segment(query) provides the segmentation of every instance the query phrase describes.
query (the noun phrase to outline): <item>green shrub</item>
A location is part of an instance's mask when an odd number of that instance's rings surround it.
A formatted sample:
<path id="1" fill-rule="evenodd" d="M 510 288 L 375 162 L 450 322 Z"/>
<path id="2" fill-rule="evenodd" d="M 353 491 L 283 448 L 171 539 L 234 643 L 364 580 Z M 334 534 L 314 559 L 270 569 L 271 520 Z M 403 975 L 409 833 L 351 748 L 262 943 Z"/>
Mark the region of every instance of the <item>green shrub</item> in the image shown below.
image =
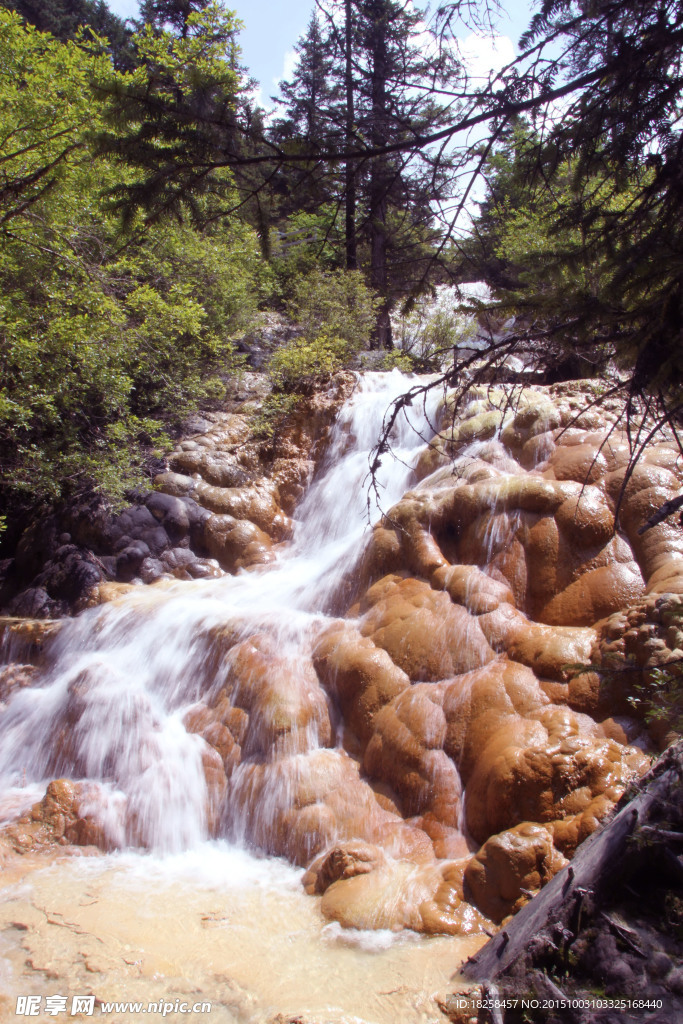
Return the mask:
<path id="1" fill-rule="evenodd" d="M 248 328 L 270 283 L 254 229 L 236 220 L 211 219 L 203 229 L 167 218 L 144 227 L 134 218 L 127 233 L 104 195 L 134 177 L 112 157 L 94 160 L 88 130 L 102 127 L 102 105 L 89 88 L 90 79 L 111 71 L 110 61 L 27 28 L 18 17 L 0 8 L 0 503 L 16 518 L 22 509 L 93 487 L 115 500 L 143 477 L 151 448 L 162 449 L 181 420 L 199 405 L 223 400 L 231 377 L 241 362 L 232 339 Z"/>
<path id="2" fill-rule="evenodd" d="M 364 281 L 360 271 L 342 271 L 324 272 L 317 270 L 295 281 L 293 297 L 288 305 L 288 313 L 301 329 L 305 339 L 311 343 L 324 335 L 337 339 L 347 345 L 347 354 L 341 357 L 345 359 L 368 344 L 375 321 L 379 301 Z"/>
<path id="3" fill-rule="evenodd" d="M 297 281 L 311 274 L 334 270 L 338 263 L 339 253 L 344 243 L 340 228 L 337 224 L 337 212 L 336 203 L 320 207 L 315 213 L 300 211 L 291 215 L 282 225 L 280 229 L 271 231 L 270 235 L 271 251 L 270 266 L 274 279 L 274 288 L 281 299 L 292 295 Z"/>
<path id="4" fill-rule="evenodd" d="M 265 400 L 259 412 L 253 419 L 251 423 L 251 433 L 254 438 L 260 440 L 266 440 L 271 438 L 276 434 L 278 425 L 297 408 L 301 401 L 302 396 L 296 393 L 286 394 L 279 392 L 272 392 Z"/>
<path id="5" fill-rule="evenodd" d="M 445 357 L 452 357 L 452 350 L 459 345 L 466 346 L 476 332 L 476 325 L 473 315 L 459 305 L 447 288 L 435 298 L 424 296 L 418 299 L 411 309 L 394 317 L 393 324 L 397 349 L 410 356 L 415 369 L 426 370 L 439 370 Z"/>
<path id="6" fill-rule="evenodd" d="M 343 367 L 352 352 L 348 343 L 338 336 L 332 336 L 324 330 L 310 340 L 305 337 L 295 338 L 275 352 L 269 363 L 269 370 L 275 391 L 292 392 L 302 392 L 318 381 L 324 379 Z"/>
<path id="7" fill-rule="evenodd" d="M 628 699 L 629 703 L 643 716 L 646 723 L 663 722 L 676 732 L 683 735 L 683 666 L 680 661 L 675 663 L 648 670 L 646 682 L 632 684 L 632 692 Z"/>
<path id="8" fill-rule="evenodd" d="M 409 373 L 415 369 L 415 362 L 411 354 L 395 349 L 384 355 L 380 368 L 385 371 L 390 371 L 396 368 L 403 372 Z"/>

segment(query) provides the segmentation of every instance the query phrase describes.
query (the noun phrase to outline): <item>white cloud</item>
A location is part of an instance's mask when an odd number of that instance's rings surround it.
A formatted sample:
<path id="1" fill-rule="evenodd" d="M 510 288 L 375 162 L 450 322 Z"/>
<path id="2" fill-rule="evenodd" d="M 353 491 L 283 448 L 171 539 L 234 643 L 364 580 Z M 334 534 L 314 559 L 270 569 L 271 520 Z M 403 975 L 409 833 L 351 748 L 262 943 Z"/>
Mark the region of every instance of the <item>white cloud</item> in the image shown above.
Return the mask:
<path id="1" fill-rule="evenodd" d="M 283 69 L 281 79 L 288 80 L 292 77 L 298 63 L 299 58 L 297 52 L 292 48 L 285 53 L 283 60 Z"/>
<path id="2" fill-rule="evenodd" d="M 247 97 L 254 105 L 264 107 L 263 92 L 261 85 L 257 85 L 252 89 L 247 92 Z"/>
<path id="3" fill-rule="evenodd" d="M 262 93 L 262 89 L 259 89 L 260 103 L 266 110 L 270 111 L 275 109 L 271 96 L 279 94 L 280 82 L 290 80 L 298 63 L 298 55 L 293 48 L 286 52 L 283 58 L 283 66 L 282 73 L 278 76 L 271 79 L 271 95 L 264 99 Z"/>
<path id="4" fill-rule="evenodd" d="M 485 80 L 492 74 L 496 74 L 516 57 L 516 47 L 510 37 L 503 35 L 494 35 L 473 33 L 460 42 L 460 54 L 468 72 L 472 77 Z"/>

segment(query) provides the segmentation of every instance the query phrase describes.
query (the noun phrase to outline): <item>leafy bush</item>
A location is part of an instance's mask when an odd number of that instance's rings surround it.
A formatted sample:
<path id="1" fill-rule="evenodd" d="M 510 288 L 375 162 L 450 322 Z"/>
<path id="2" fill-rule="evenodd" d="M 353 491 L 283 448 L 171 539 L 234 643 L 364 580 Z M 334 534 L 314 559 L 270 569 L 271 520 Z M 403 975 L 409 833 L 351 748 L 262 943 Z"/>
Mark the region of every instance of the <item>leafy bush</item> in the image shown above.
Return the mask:
<path id="1" fill-rule="evenodd" d="M 476 330 L 473 315 L 462 308 L 462 303 L 451 288 L 441 287 L 434 297 L 423 296 L 416 301 L 410 309 L 393 317 L 393 326 L 397 350 L 410 357 L 414 368 L 422 370 L 439 370 L 444 357 L 452 358 L 452 350 L 459 345 L 467 345 Z"/>
<path id="2" fill-rule="evenodd" d="M 102 107 L 89 89 L 90 78 L 112 70 L 108 60 L 25 27 L 15 15 L 0 9 L 0 183 L 0 495 L 6 507 L 15 509 L 91 486 L 118 498 L 139 476 L 151 448 L 168 444 L 168 431 L 199 404 L 221 400 L 238 361 L 232 338 L 247 327 L 269 282 L 254 230 L 238 221 L 215 221 L 202 230 L 176 221 L 162 220 L 143 231 L 138 220 L 126 234 L 102 196 L 132 174 L 110 158 L 93 159 L 89 133 L 102 125 Z"/>
<path id="3" fill-rule="evenodd" d="M 628 697 L 629 704 L 642 714 L 646 723 L 662 722 L 679 734 L 683 734 L 683 665 L 680 661 L 672 664 L 649 670 L 646 682 L 632 684 L 632 694 Z"/>
<path id="4" fill-rule="evenodd" d="M 291 413 L 297 408 L 301 400 L 301 395 L 293 393 L 287 394 L 280 392 L 273 392 L 267 397 L 258 413 L 251 422 L 251 431 L 254 438 L 262 440 L 272 438 L 276 433 L 278 425 Z"/>
<path id="5" fill-rule="evenodd" d="M 305 339 L 310 342 L 320 337 L 335 338 L 346 345 L 346 355 L 342 358 L 350 358 L 354 353 L 367 345 L 374 324 L 379 301 L 365 283 L 360 271 L 341 271 L 325 272 L 317 270 L 295 281 L 292 300 L 288 305 L 288 310 L 292 318 L 301 329 Z"/>
<path id="6" fill-rule="evenodd" d="M 415 369 L 415 362 L 411 355 L 400 350 L 394 349 L 384 355 L 380 369 L 387 371 L 395 369 L 408 373 Z"/>
<path id="7" fill-rule="evenodd" d="M 350 353 L 348 343 L 339 337 L 329 335 L 325 330 L 311 340 L 304 337 L 294 339 L 276 351 L 270 360 L 269 370 L 275 391 L 300 392 L 315 382 L 327 377 L 342 368 Z"/>
<path id="8" fill-rule="evenodd" d="M 290 215 L 279 229 L 271 232 L 270 238 L 271 250 L 271 265 L 275 280 L 275 288 L 280 297 L 291 295 L 298 280 L 317 272 L 333 271 L 338 264 L 339 250 L 343 245 L 336 204 L 320 207 L 316 213 L 301 211 Z"/>

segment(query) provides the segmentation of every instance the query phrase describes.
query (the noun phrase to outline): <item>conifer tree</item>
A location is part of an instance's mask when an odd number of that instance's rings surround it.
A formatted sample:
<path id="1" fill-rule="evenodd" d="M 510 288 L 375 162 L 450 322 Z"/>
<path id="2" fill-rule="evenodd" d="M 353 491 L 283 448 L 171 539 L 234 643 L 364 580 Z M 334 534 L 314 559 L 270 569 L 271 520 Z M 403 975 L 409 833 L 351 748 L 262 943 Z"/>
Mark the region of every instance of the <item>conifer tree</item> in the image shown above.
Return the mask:
<path id="1" fill-rule="evenodd" d="M 314 98 L 324 97 L 324 102 L 318 102 L 315 115 L 316 138 L 309 139 L 303 130 L 298 139 L 314 155 L 316 146 L 348 153 L 363 146 L 377 152 L 443 124 L 447 110 L 429 95 L 429 85 L 456 74 L 455 60 L 445 51 L 429 53 L 424 42 L 431 37 L 422 24 L 420 11 L 398 0 L 334 0 L 328 8 L 322 37 L 316 17 L 315 36 L 310 31 L 300 47 L 300 68 L 282 90 L 292 124 L 304 128 L 300 113 L 312 109 Z M 420 260 L 424 261 L 425 249 L 434 235 L 430 202 L 442 196 L 447 186 L 447 161 L 443 161 L 438 174 L 424 175 L 419 161 L 386 154 L 365 163 L 353 158 L 343 158 L 344 178 L 337 176 L 336 164 L 326 170 L 328 187 L 345 209 L 346 269 L 354 269 L 360 262 L 366 269 L 370 285 L 382 298 L 373 345 L 391 348 L 390 309 L 400 295 L 405 295 L 419 275 Z M 311 60 L 317 54 L 317 69 L 325 84 L 312 91 Z"/>
<path id="2" fill-rule="evenodd" d="M 279 200 L 280 215 L 287 215 L 298 210 L 314 211 L 334 197 L 339 187 L 335 172 L 316 162 L 316 153 L 331 145 L 339 145 L 343 140 L 343 131 L 338 128 L 340 92 L 334 71 L 335 51 L 318 17 L 314 12 L 305 34 L 295 46 L 297 61 L 291 79 L 280 83 L 280 95 L 275 99 L 283 113 L 270 128 L 270 137 L 279 145 L 291 148 L 305 149 L 311 156 L 310 164 L 289 166 L 282 169 L 274 184 Z"/>
<path id="3" fill-rule="evenodd" d="M 81 26 L 90 27 L 98 35 L 107 39 L 110 45 L 112 56 L 117 67 L 126 68 L 132 67 L 132 53 L 130 45 L 131 32 L 126 26 L 124 21 L 110 11 L 104 0 L 0 0 L 0 6 L 15 11 L 41 32 L 49 32 L 59 40 L 64 41 L 75 39 Z"/>
<path id="4" fill-rule="evenodd" d="M 188 18 L 192 13 L 205 11 L 211 0 L 141 0 L 140 7 L 140 19 L 138 23 L 142 25 L 149 24 L 159 31 L 169 29 L 183 38 L 188 34 Z"/>
<path id="5" fill-rule="evenodd" d="M 277 122 L 277 134 L 283 138 L 295 138 L 310 147 L 320 147 L 329 141 L 333 106 L 339 101 L 338 89 L 333 79 L 334 55 L 329 38 L 325 37 L 319 16 L 315 12 L 311 17 L 306 33 L 294 47 L 298 59 L 291 80 L 281 82 L 279 104 L 285 107 L 286 117 Z"/>

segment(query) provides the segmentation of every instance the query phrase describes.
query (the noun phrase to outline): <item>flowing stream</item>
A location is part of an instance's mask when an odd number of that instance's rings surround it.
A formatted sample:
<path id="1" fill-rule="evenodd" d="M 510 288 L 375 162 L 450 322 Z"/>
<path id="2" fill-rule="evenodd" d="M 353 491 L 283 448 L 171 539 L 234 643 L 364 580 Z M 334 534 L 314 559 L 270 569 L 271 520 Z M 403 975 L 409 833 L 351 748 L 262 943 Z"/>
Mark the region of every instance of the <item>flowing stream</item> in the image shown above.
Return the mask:
<path id="1" fill-rule="evenodd" d="M 388 405 L 410 385 L 404 375 L 367 373 L 339 415 L 325 461 L 296 512 L 295 536 L 270 566 L 214 580 L 139 588 L 123 599 L 88 612 L 64 625 L 53 649 L 52 666 L 40 685 L 15 692 L 0 718 L 0 815 L 9 820 L 43 796 L 47 783 L 58 776 L 89 781 L 93 810 L 117 853 L 101 857 L 65 857 L 46 869 L 29 861 L 3 894 L 0 919 L 6 926 L 6 990 L 12 993 L 37 980 L 21 963 L 27 948 L 33 971 L 70 991 L 86 984 L 101 998 L 159 998 L 170 983 L 179 993 L 198 989 L 218 1007 L 211 1020 L 256 1022 L 281 1009 L 326 1014 L 327 1021 L 432 1021 L 438 1018 L 430 993 L 447 982 L 458 961 L 478 946 L 480 939 L 424 939 L 380 933 L 348 933 L 321 920 L 317 901 L 303 896 L 299 871 L 258 851 L 270 852 L 268 833 L 291 797 L 292 780 L 323 743 L 331 757 L 347 757 L 336 742 L 322 739 L 315 714 L 305 728 L 274 738 L 253 710 L 240 761 L 221 796 L 218 828 L 213 820 L 201 737 L 185 728 L 187 713 L 227 683 L 234 667 L 230 655 L 207 668 L 216 634 L 227 631 L 232 641 L 264 636 L 285 668 L 277 673 L 278 699 L 287 707 L 328 700 L 304 664 L 344 578 L 362 552 L 368 523 L 398 500 L 408 486 L 415 457 L 431 433 L 439 396 L 401 414 L 391 435 L 393 455 L 384 458 L 368 514 L 368 455 L 379 435 Z M 253 765 L 265 763 L 263 785 L 253 785 Z M 45 921 L 71 924 L 56 939 Z M 131 1010 L 117 1019 L 138 1020 Z"/>

